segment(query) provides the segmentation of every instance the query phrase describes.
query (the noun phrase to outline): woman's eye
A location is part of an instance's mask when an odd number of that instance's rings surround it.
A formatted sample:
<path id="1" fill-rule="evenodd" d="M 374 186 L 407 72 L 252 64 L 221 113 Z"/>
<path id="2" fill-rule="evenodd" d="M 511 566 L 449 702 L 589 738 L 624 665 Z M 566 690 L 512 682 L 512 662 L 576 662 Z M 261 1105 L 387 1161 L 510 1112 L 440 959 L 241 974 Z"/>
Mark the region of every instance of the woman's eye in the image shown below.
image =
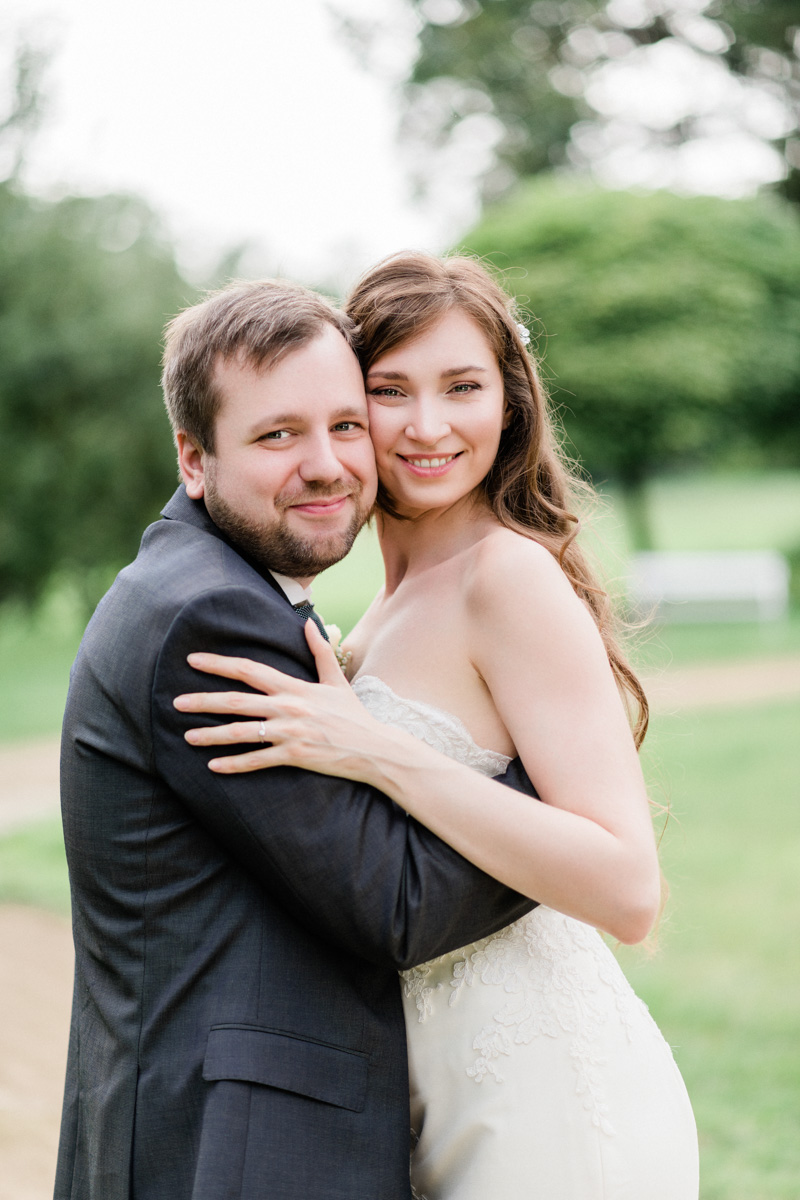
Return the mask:
<path id="1" fill-rule="evenodd" d="M 399 390 L 393 387 L 385 386 L 387 387 L 373 388 L 369 390 L 368 394 L 375 397 L 392 398 L 399 397 L 401 394 Z"/>
<path id="2" fill-rule="evenodd" d="M 467 394 L 473 391 L 479 390 L 481 385 L 474 383 L 463 382 L 455 385 L 451 388 L 451 391 L 456 394 Z"/>

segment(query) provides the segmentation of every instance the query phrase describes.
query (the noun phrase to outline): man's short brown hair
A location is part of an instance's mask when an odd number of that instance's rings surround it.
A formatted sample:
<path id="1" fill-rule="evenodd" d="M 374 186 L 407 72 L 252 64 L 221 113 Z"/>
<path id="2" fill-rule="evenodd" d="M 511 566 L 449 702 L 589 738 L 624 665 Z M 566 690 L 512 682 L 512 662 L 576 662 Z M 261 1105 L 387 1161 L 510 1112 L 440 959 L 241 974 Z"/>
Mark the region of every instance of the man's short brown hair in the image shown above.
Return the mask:
<path id="1" fill-rule="evenodd" d="M 223 398 L 214 378 L 217 361 L 236 357 L 256 369 L 275 364 L 283 355 L 314 340 L 327 324 L 338 330 L 352 347 L 354 323 L 325 298 L 307 288 L 280 280 L 235 281 L 174 317 L 166 327 L 162 382 L 165 401 L 173 432 L 184 431 L 203 451 L 214 454 L 215 422 Z"/>

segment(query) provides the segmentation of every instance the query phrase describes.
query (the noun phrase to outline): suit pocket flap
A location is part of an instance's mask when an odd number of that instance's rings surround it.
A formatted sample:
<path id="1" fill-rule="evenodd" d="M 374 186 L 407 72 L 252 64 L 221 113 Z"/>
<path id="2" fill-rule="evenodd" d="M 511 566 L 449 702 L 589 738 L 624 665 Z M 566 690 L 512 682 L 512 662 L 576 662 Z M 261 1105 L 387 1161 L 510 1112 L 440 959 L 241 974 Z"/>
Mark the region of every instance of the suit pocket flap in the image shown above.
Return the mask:
<path id="1" fill-rule="evenodd" d="M 368 1055 L 255 1026 L 230 1025 L 212 1027 L 209 1035 L 202 1077 L 208 1081 L 233 1080 L 251 1082 L 289 1091 L 357 1112 L 363 1110 L 366 1097 Z"/>

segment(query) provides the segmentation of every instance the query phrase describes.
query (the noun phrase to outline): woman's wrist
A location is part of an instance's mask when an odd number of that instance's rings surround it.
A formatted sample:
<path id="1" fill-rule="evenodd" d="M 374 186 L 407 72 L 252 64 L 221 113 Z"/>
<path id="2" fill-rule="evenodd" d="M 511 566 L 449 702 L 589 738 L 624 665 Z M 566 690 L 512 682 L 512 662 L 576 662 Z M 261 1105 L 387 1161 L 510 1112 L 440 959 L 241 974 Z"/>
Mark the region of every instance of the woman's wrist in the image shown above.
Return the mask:
<path id="1" fill-rule="evenodd" d="M 419 816 L 427 798 L 434 792 L 443 794 L 451 776 L 457 777 L 465 768 L 406 731 L 382 725 L 382 734 L 378 742 L 359 757 L 363 773 L 359 775 L 362 780 L 383 793 L 412 815 Z"/>

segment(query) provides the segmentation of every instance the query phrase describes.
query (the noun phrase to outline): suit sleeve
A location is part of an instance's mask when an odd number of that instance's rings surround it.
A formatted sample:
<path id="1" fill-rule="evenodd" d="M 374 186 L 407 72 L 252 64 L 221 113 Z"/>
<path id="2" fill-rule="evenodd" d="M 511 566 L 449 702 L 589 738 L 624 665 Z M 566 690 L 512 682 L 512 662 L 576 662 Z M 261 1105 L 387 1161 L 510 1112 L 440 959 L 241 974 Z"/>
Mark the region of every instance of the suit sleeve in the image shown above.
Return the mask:
<path id="1" fill-rule="evenodd" d="M 176 617 L 162 646 L 154 678 L 152 712 L 156 771 L 218 842 L 294 915 L 320 936 L 371 961 L 406 968 L 492 933 L 528 911 L 534 904 L 490 878 L 409 817 L 386 796 L 365 785 L 292 768 L 276 768 L 244 775 L 219 776 L 206 767 L 213 752 L 190 747 L 182 734 L 200 720 L 177 712 L 172 703 L 177 694 L 199 690 L 230 690 L 230 681 L 199 675 L 185 661 L 193 650 L 250 657 L 303 679 L 317 678 L 300 623 L 281 605 L 269 604 L 255 589 L 233 586 L 211 590 L 192 600 Z M 536 795 L 517 761 L 502 782 Z M 205 717 L 207 724 L 228 719 Z"/>

